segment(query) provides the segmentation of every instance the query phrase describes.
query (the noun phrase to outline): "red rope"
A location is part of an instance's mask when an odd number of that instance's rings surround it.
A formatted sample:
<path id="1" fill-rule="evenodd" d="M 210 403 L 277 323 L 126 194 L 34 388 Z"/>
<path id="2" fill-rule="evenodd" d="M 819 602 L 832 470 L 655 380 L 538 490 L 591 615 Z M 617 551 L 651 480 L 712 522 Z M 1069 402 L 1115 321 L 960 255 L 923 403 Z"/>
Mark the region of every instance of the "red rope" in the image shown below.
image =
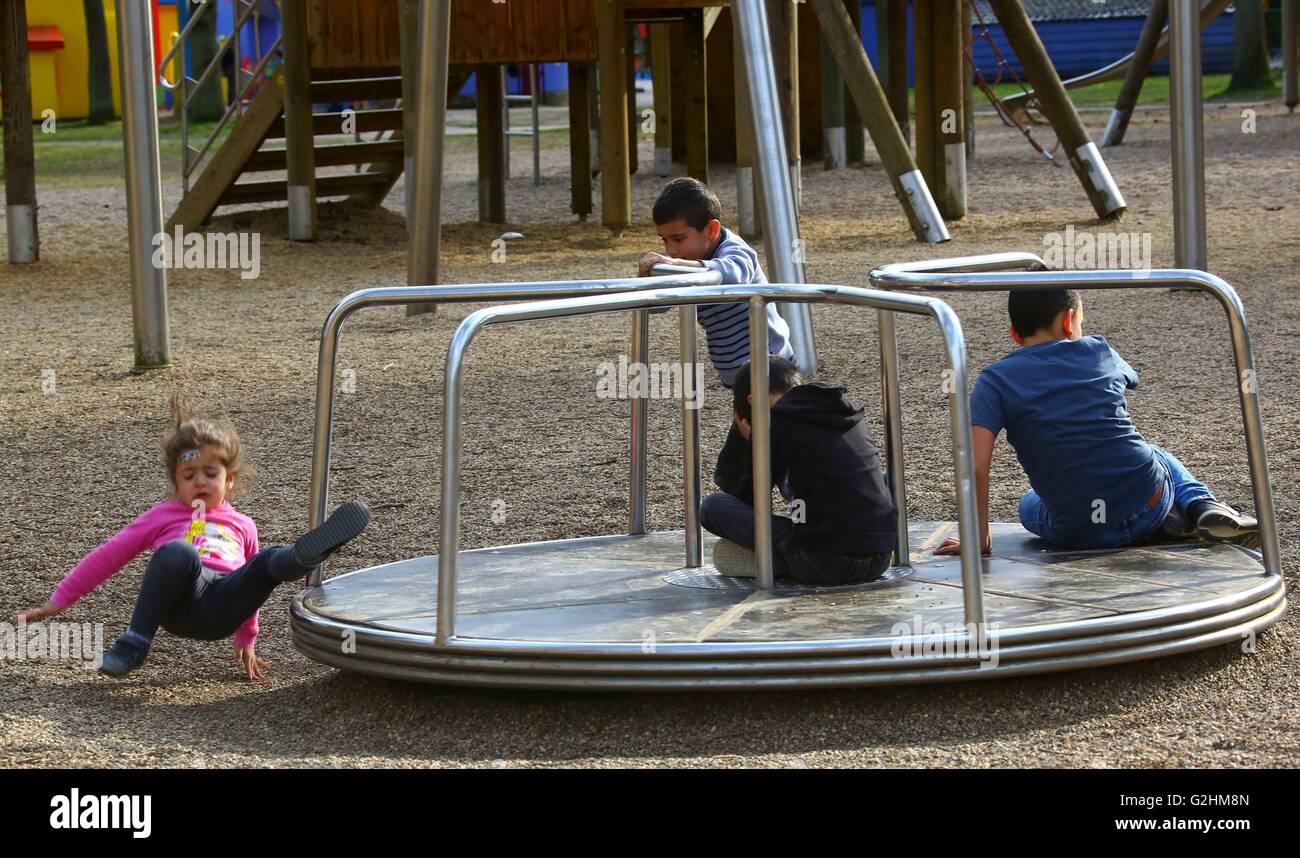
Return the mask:
<path id="1" fill-rule="evenodd" d="M 1034 137 L 1029 124 L 1019 122 L 994 91 L 994 87 L 1001 83 L 1005 72 L 1017 83 L 1025 94 L 1030 96 L 1025 105 L 1025 114 L 1038 109 L 1038 103 L 1025 82 L 1015 71 L 1000 50 L 989 29 L 977 4 L 972 3 L 972 8 L 978 20 L 980 31 L 972 40 L 970 49 L 965 51 L 965 58 L 972 68 L 976 84 L 984 94 L 1005 126 L 1017 128 L 1033 148 L 1058 167 L 1062 164 L 1053 156 L 1061 144 L 1058 137 L 1051 150 L 1046 150 Z M 998 72 L 992 84 L 987 80 L 975 62 L 973 54 L 975 43 L 982 40 L 988 44 L 996 61 Z"/>

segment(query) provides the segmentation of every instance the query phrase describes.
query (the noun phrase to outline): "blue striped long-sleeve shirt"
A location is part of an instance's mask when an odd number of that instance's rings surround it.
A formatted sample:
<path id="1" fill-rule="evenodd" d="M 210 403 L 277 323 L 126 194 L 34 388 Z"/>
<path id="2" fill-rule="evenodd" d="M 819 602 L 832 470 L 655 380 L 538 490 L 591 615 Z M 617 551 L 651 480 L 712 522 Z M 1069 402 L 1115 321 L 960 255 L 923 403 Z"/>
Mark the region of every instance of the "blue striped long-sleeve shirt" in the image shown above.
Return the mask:
<path id="1" fill-rule="evenodd" d="M 699 305 L 697 319 L 705 329 L 710 358 L 724 385 L 731 387 L 737 372 L 750 358 L 748 319 L 748 304 L 743 301 L 723 304 Z M 720 272 L 724 285 L 764 284 L 768 282 L 760 265 L 756 251 L 738 235 L 724 228 L 711 258 L 701 260 L 707 268 Z M 790 343 L 788 325 L 778 314 L 775 304 L 767 303 L 768 352 L 789 359 L 793 358 L 793 349 Z"/>

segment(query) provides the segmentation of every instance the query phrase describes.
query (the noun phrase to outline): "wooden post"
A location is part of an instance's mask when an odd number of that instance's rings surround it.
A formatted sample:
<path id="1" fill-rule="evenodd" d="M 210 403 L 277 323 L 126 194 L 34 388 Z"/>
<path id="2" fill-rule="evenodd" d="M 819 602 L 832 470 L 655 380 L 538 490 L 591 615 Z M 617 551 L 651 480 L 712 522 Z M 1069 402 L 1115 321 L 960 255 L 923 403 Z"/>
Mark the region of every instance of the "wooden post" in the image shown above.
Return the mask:
<path id="1" fill-rule="evenodd" d="M 865 138 L 863 121 L 852 98 L 842 98 L 846 133 L 846 161 L 850 164 L 862 164 L 865 158 Z M 862 9 L 861 0 L 845 0 L 854 29 L 860 36 Z"/>
<path id="2" fill-rule="evenodd" d="M 975 157 L 975 71 L 973 63 L 973 50 L 974 0 L 962 0 L 962 53 L 961 62 L 963 79 L 965 138 L 965 155 L 968 162 Z"/>
<path id="3" fill-rule="evenodd" d="M 477 65 L 475 75 L 478 167 L 478 210 L 480 223 L 506 223 L 505 172 L 505 143 L 503 113 L 505 102 L 499 65 Z"/>
<path id="4" fill-rule="evenodd" d="M 932 5 L 931 31 L 934 46 L 931 58 L 934 63 L 932 81 L 934 88 L 936 181 L 931 184 L 941 213 L 948 219 L 959 219 L 966 214 L 966 153 L 963 61 L 962 54 L 962 0 L 934 0 Z"/>
<path id="5" fill-rule="evenodd" d="M 1052 62 L 1019 0 L 988 0 L 1008 40 L 1014 49 L 1028 78 L 1043 113 L 1052 126 L 1097 215 L 1102 218 L 1115 217 L 1124 211 L 1126 204 L 1096 146 L 1092 141 Z"/>
<path id="6" fill-rule="evenodd" d="M 797 4 L 786 0 L 766 0 L 772 52 L 778 92 L 780 99 L 791 184 L 797 214 L 802 200 L 800 127 L 799 102 Z"/>
<path id="7" fill-rule="evenodd" d="M 588 122 L 590 141 L 590 149 L 592 157 L 591 173 L 593 177 L 600 173 L 600 156 L 601 152 L 600 141 L 600 104 L 598 84 L 598 63 L 588 63 L 587 68 L 588 102 L 589 118 Z"/>
<path id="8" fill-rule="evenodd" d="M 584 222 L 593 209 L 592 198 L 591 146 L 588 99 L 589 95 L 588 82 L 590 67 L 585 63 L 568 63 L 569 95 L 569 135 L 571 162 L 571 209 Z"/>
<path id="9" fill-rule="evenodd" d="M 932 189 L 938 204 L 940 177 L 937 163 L 936 107 L 934 81 L 934 35 L 933 26 L 934 12 L 930 2 L 920 2 L 913 7 L 913 42 L 915 93 L 915 119 L 914 132 L 915 160 L 927 184 Z"/>
<path id="10" fill-rule="evenodd" d="M 707 57 L 703 11 L 698 9 L 685 10 L 684 31 L 685 29 L 687 98 L 686 102 L 687 174 L 707 184 L 709 180 L 708 170 Z"/>
<path id="11" fill-rule="evenodd" d="M 1296 106 L 1300 101 L 1300 0 L 1282 0 L 1282 22 L 1283 76 L 1284 102 L 1290 112 L 1294 112 Z"/>
<path id="12" fill-rule="evenodd" d="M 286 156 L 287 160 L 287 197 L 290 240 L 314 241 L 317 234 L 316 181 L 315 172 L 310 63 L 307 27 L 307 0 L 286 0 L 281 5 L 284 63 Z"/>
<path id="13" fill-rule="evenodd" d="M 631 194 L 627 128 L 626 69 L 626 26 L 623 0 L 596 0 L 598 35 L 598 54 L 600 66 L 600 150 L 602 177 L 602 221 L 611 231 L 616 239 L 629 225 L 631 217 Z"/>
<path id="14" fill-rule="evenodd" d="M 877 38 L 880 72 L 891 113 L 905 140 L 911 142 L 908 96 L 908 21 L 907 0 L 879 0 L 876 4 Z"/>
<path id="15" fill-rule="evenodd" d="M 823 165 L 826 170 L 844 169 L 847 164 L 844 92 L 842 79 L 824 36 L 819 39 L 821 56 L 820 69 L 823 135 Z"/>
<path id="16" fill-rule="evenodd" d="M 638 171 L 639 163 L 638 151 L 641 119 L 637 105 L 635 71 L 635 32 L 636 24 L 631 24 L 626 27 L 626 44 L 625 48 L 627 91 L 627 123 L 629 166 L 630 173 L 634 174 Z"/>
<path id="17" fill-rule="evenodd" d="M 1118 96 L 1102 138 L 1102 146 L 1112 146 L 1121 144 L 1146 77 L 1153 61 L 1157 46 L 1168 19 L 1168 0 L 1153 0 L 1148 16 L 1141 32 Z"/>
<path id="18" fill-rule="evenodd" d="M 0 74 L 4 87 L 3 112 L 3 134 L 8 262 L 15 264 L 30 264 L 38 261 L 39 251 L 29 60 L 25 0 L 0 0 Z"/>
<path id="19" fill-rule="evenodd" d="M 402 133 L 404 157 L 403 170 L 404 195 L 408 237 L 410 236 L 412 223 L 411 208 L 414 196 L 413 167 L 415 124 L 417 34 L 419 23 L 419 0 L 401 0 L 399 11 L 401 27 L 400 38 L 400 64 L 403 117 Z"/>
<path id="20" fill-rule="evenodd" d="M 856 103 L 914 232 L 918 239 L 929 242 L 947 241 L 949 236 L 928 188 L 913 159 L 858 35 L 854 31 L 847 11 L 839 0 L 811 0 L 822 32 L 831 48 L 847 89 Z"/>
<path id="21" fill-rule="evenodd" d="M 650 26 L 651 67 L 655 120 L 654 172 L 656 176 L 669 176 L 672 171 L 672 118 L 671 77 L 671 32 L 669 24 L 657 23 Z"/>

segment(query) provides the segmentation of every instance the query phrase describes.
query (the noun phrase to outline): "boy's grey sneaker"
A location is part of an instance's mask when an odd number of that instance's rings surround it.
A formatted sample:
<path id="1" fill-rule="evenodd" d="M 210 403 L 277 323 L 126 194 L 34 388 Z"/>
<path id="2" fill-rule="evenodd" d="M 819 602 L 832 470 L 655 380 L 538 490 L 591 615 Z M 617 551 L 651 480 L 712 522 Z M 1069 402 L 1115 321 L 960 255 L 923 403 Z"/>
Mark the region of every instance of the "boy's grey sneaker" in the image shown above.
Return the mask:
<path id="1" fill-rule="evenodd" d="M 736 577 L 757 578 L 757 567 L 754 552 L 726 539 L 720 539 L 714 545 L 712 557 L 714 567 L 721 576 Z"/>
<path id="2" fill-rule="evenodd" d="M 303 535 L 294 544 L 295 557 L 302 567 L 315 567 L 349 541 L 361 533 L 370 521 L 371 513 L 364 504 L 357 501 L 349 501 L 336 509 L 322 524 Z"/>
<path id="3" fill-rule="evenodd" d="M 117 677 L 123 676 L 143 664 L 148 654 L 148 648 L 140 646 L 124 638 L 119 638 L 112 649 L 103 655 L 98 671 L 107 675 Z"/>
<path id="4" fill-rule="evenodd" d="M 1262 546 L 1258 522 L 1254 517 L 1248 516 L 1217 500 L 1205 500 L 1196 502 L 1190 505 L 1189 514 L 1194 519 L 1197 534 L 1202 540 L 1226 542 L 1258 550 Z"/>

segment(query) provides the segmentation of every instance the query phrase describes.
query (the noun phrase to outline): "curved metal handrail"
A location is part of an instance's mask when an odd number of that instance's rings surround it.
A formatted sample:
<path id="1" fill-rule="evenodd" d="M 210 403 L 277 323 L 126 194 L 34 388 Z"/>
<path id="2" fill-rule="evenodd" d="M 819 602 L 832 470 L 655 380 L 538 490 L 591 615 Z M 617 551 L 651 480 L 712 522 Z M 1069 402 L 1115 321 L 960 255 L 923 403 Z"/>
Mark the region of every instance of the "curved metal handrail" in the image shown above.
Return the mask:
<path id="1" fill-rule="evenodd" d="M 767 301 L 850 304 L 888 311 L 932 316 L 944 337 L 947 366 L 953 377 L 949 397 L 955 484 L 958 496 L 963 602 L 968 629 L 984 629 L 984 611 L 966 371 L 966 352 L 961 325 L 952 309 L 942 300 L 836 285 L 762 284 L 758 285 L 655 289 L 628 294 L 589 296 L 486 308 L 471 313 L 459 325 L 449 346 L 444 379 L 444 421 L 439 568 L 435 646 L 463 649 L 481 648 L 484 643 L 456 638 L 460 504 L 461 405 L 465 357 L 476 334 L 489 325 L 685 305 L 747 302 L 750 309 L 750 343 L 767 343 L 766 306 Z M 751 437 L 755 486 L 770 485 L 770 463 L 767 362 L 752 363 L 753 412 Z M 755 490 L 756 553 L 759 588 L 771 587 L 771 539 L 770 494 Z"/>
<path id="2" fill-rule="evenodd" d="M 1218 300 L 1227 314 L 1237 373 L 1235 383 L 1239 393 L 1256 514 L 1259 522 L 1265 571 L 1281 575 L 1280 552 L 1270 478 L 1266 457 L 1258 390 L 1258 379 L 1244 308 L 1238 293 L 1224 280 L 1207 272 L 1190 269 L 1063 271 L 1040 270 L 1022 271 L 970 270 L 983 259 L 1000 262 L 1041 260 L 1031 254 L 998 254 L 988 256 L 884 265 L 870 272 L 869 281 L 873 287 L 909 292 L 928 291 L 967 292 L 1034 290 L 1056 288 L 1089 289 L 1179 287 L 1208 292 Z"/>
<path id="3" fill-rule="evenodd" d="M 327 511 L 337 353 L 342 324 L 353 314 L 364 308 L 383 306 L 429 305 L 483 301 L 535 300 L 539 298 L 564 298 L 680 286 L 710 286 L 720 282 L 722 276 L 714 271 L 674 266 L 657 266 L 655 270 L 665 272 L 659 276 L 585 280 L 466 284 L 438 286 L 382 287 L 358 290 L 341 299 L 331 310 L 323 325 L 319 347 L 309 507 L 309 523 L 312 528 L 323 522 Z M 633 468 L 644 459 L 644 451 L 637 448 L 645 439 L 633 429 Z M 323 567 L 317 567 L 308 577 L 307 586 L 319 586 L 323 576 Z M 646 347 L 643 339 L 638 348 Z"/>

